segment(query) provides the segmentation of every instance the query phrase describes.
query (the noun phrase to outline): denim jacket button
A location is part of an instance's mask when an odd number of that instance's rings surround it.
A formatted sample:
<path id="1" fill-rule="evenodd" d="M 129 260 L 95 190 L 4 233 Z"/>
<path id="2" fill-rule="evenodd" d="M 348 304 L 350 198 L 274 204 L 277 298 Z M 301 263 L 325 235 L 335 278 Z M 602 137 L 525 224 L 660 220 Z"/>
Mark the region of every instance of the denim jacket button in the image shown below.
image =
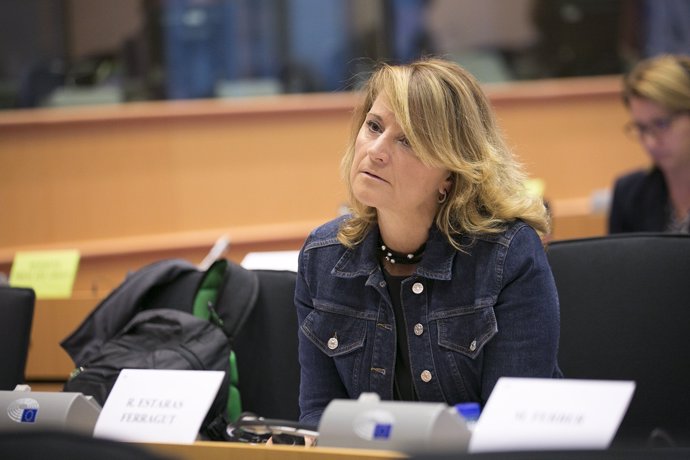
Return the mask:
<path id="1" fill-rule="evenodd" d="M 432 380 L 432 375 L 430 371 L 426 370 L 424 370 L 421 374 L 420 376 L 423 382 L 427 383 Z"/>
<path id="2" fill-rule="evenodd" d="M 380 283 L 379 281 L 379 285 L 381 288 L 385 288 L 386 286 L 386 281 L 381 281 Z"/>
<path id="3" fill-rule="evenodd" d="M 470 351 L 475 351 L 477 347 L 477 343 L 476 340 L 473 340 L 470 345 L 469 347 Z"/>
<path id="4" fill-rule="evenodd" d="M 338 346 L 338 339 L 334 337 L 333 337 L 328 340 L 327 345 L 330 350 L 333 350 L 337 348 Z"/>
<path id="5" fill-rule="evenodd" d="M 422 324 L 418 323 L 416 324 L 415 324 L 413 329 L 416 336 L 420 336 L 423 334 L 424 330 L 424 328 Z"/>
<path id="6" fill-rule="evenodd" d="M 423 284 L 419 282 L 415 282 L 412 287 L 412 291 L 416 294 L 420 294 L 423 292 L 424 288 Z"/>

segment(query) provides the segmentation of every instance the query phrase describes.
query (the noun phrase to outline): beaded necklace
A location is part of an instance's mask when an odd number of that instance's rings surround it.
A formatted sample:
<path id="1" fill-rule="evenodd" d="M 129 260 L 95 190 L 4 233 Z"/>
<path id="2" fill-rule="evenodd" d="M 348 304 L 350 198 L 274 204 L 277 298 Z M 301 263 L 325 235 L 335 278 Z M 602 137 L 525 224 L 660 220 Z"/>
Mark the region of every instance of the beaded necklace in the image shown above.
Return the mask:
<path id="1" fill-rule="evenodd" d="M 417 264 L 422 258 L 425 248 L 426 243 L 422 244 L 418 249 L 411 253 L 401 253 L 390 248 L 381 240 L 379 240 L 379 249 L 383 258 L 392 264 L 401 264 L 408 265 Z"/>

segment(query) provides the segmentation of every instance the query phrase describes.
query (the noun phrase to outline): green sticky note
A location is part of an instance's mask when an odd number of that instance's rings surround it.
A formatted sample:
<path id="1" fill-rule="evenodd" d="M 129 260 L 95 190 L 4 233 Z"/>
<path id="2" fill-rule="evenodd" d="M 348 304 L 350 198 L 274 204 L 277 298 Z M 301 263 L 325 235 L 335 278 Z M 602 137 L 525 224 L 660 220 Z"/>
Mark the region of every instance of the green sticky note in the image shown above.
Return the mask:
<path id="1" fill-rule="evenodd" d="M 14 260 L 11 268 L 9 282 L 11 286 L 33 288 L 36 294 L 36 298 L 70 298 L 79 263 L 80 255 L 79 250 L 55 250 L 51 251 L 22 251 L 15 254 Z"/>

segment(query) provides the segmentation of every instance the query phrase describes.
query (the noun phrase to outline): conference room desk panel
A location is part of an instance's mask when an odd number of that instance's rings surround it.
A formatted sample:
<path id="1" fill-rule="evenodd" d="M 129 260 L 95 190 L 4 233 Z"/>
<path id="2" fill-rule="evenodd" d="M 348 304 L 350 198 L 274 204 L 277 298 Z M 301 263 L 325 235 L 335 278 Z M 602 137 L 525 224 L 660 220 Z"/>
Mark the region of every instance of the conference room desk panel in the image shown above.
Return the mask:
<path id="1" fill-rule="evenodd" d="M 329 460 L 349 459 L 362 460 L 401 459 L 408 458 L 405 454 L 398 452 L 378 450 L 353 449 L 318 447 L 291 446 L 275 445 L 271 446 L 240 443 L 232 443 L 199 441 L 188 445 L 178 444 L 158 444 L 148 443 L 143 445 L 152 451 L 184 460 Z"/>

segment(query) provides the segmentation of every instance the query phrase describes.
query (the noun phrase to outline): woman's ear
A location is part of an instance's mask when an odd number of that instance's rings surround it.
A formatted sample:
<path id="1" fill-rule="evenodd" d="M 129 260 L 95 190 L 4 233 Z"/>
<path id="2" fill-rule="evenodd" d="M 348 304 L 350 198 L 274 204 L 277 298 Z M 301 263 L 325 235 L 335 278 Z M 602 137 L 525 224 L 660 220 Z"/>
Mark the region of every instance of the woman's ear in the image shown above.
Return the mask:
<path id="1" fill-rule="evenodd" d="M 452 187 L 453 179 L 453 174 L 449 172 L 446 178 L 442 184 L 440 190 L 439 188 L 439 193 L 449 193 Z"/>

